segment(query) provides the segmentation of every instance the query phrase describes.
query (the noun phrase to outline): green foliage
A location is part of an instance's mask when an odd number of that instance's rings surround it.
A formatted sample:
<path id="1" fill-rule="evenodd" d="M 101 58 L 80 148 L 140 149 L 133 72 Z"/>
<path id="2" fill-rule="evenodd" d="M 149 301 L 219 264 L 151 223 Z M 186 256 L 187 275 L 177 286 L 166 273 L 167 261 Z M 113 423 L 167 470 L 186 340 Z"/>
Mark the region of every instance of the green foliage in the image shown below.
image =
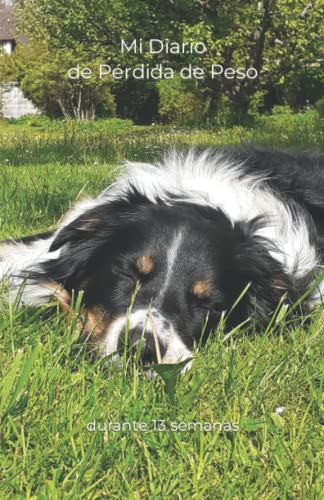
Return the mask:
<path id="1" fill-rule="evenodd" d="M 278 335 L 248 335 L 240 330 L 230 342 L 222 342 L 222 331 L 217 332 L 213 340 L 196 358 L 192 370 L 179 378 L 172 405 L 165 396 L 163 383 L 159 377 L 145 378 L 136 366 L 126 373 L 97 359 L 89 359 L 77 329 L 58 312 L 45 309 L 37 318 L 34 311 L 11 309 L 3 304 L 0 317 L 1 354 L 1 438 L 0 461 L 3 474 L 0 489 L 2 497 L 87 498 L 170 498 L 175 496 L 205 498 L 259 498 L 266 495 L 270 498 L 319 498 L 321 491 L 320 430 L 321 374 L 318 368 L 321 354 L 320 332 L 323 326 L 322 316 L 316 312 L 307 329 L 300 326 Z M 104 430 L 109 423 L 128 423 L 147 424 L 148 430 Z M 238 424 L 238 431 L 225 431 L 225 422 Z M 213 431 L 201 430 L 199 425 L 218 423 Z M 89 423 L 97 422 L 96 430 L 89 431 Z M 189 405 L 187 397 L 191 390 L 193 394 Z"/>
<path id="2" fill-rule="evenodd" d="M 266 90 L 256 90 L 253 94 L 250 99 L 249 105 L 248 114 L 251 117 L 259 115 L 264 109 L 264 98 L 266 94 Z"/>
<path id="3" fill-rule="evenodd" d="M 181 373 L 191 359 L 186 360 L 176 364 L 153 364 L 151 368 L 160 376 L 164 383 L 165 392 L 170 401 L 173 402 L 175 397 L 177 381 Z"/>
<path id="4" fill-rule="evenodd" d="M 323 119 L 324 117 L 324 97 L 322 97 L 322 98 L 317 101 L 316 100 L 315 107 L 318 113 L 320 118 Z"/>
<path id="5" fill-rule="evenodd" d="M 155 83 L 138 80 L 129 77 L 128 79 L 114 84 L 113 90 L 116 100 L 117 115 L 123 118 L 130 118 L 137 124 L 150 124 L 157 121 L 158 117 L 159 98 L 158 91 Z"/>
<path id="6" fill-rule="evenodd" d="M 30 40 L 46 42 L 50 50 L 62 52 L 62 63 L 65 57 L 65 52 L 73 50 L 73 56 L 85 62 L 99 57 L 113 65 L 130 66 L 141 63 L 163 63 L 177 70 L 189 63 L 203 67 L 208 74 L 193 91 L 186 89 L 184 97 L 176 90 L 177 83 L 159 86 L 161 95 L 179 94 L 178 107 L 183 107 L 189 113 L 188 124 L 208 120 L 217 122 L 217 115 L 232 113 L 236 121 L 248 114 L 254 116 L 265 109 L 269 110 L 273 104 L 286 104 L 296 111 L 302 108 L 308 100 L 312 105 L 322 94 L 323 70 L 320 64 L 321 42 L 323 38 L 323 11 L 320 2 L 310 2 L 306 0 L 265 0 L 258 2 L 239 0 L 209 2 L 176 0 L 141 0 L 134 3 L 129 0 L 74 0 L 73 5 L 57 0 L 16 0 L 16 11 L 21 28 Z M 120 54 L 120 38 L 130 41 L 134 39 L 166 38 L 179 42 L 199 41 L 205 43 L 207 50 L 204 54 L 145 54 Z M 139 86 L 133 86 L 127 102 L 127 83 L 118 81 L 114 86 L 114 92 L 119 98 L 121 116 L 128 116 L 142 123 L 149 123 L 155 116 L 155 112 L 150 114 L 149 109 L 152 102 L 156 103 L 152 88 L 155 82 L 145 82 Z M 255 67 L 260 75 L 255 80 L 221 77 L 212 79 L 210 75 L 211 64 L 220 64 L 224 67 L 243 68 Z M 182 112 L 173 105 L 172 110 L 163 96 L 159 112 L 164 121 L 183 123 Z M 144 115 L 137 118 L 141 106 L 146 108 Z M 227 99 L 229 103 L 225 111 L 223 98 Z M 196 111 L 199 100 L 204 104 Z"/>
<path id="7" fill-rule="evenodd" d="M 181 128 L 162 126 L 133 126 L 129 120 L 111 119 L 80 123 L 72 120 L 62 121 L 58 120 L 50 121 L 40 117 L 26 117 L 19 120 L 0 120 L 0 165 L 20 166 L 26 164 L 31 165 L 45 165 L 56 164 L 58 169 L 65 165 L 103 165 L 120 162 L 124 159 L 137 160 L 142 157 L 149 161 L 172 146 L 181 147 L 199 146 L 204 147 L 225 144 L 240 144 L 250 142 L 262 144 L 269 147 L 296 148 L 310 147 L 323 149 L 324 139 L 324 130 L 315 111 L 311 110 L 301 114 L 263 115 L 254 118 L 245 126 L 226 127 L 206 122 L 203 128 Z"/>
<path id="8" fill-rule="evenodd" d="M 280 310 L 275 321 L 260 335 L 242 329 L 230 333 L 226 341 L 221 327 L 195 357 L 192 369 L 184 375 L 176 375 L 181 366 L 159 367 L 162 376 L 147 378 L 135 363 L 120 367 L 90 355 L 91 346 L 85 345 L 73 315 L 67 318 L 53 305 L 34 310 L 9 306 L 0 299 L 0 443 L 1 498 L 297 498 L 321 498 L 321 414 L 322 376 L 319 368 L 322 352 L 323 313 L 319 310 L 293 324 L 285 324 L 285 310 Z M 130 122 L 116 119 L 89 122 L 55 121 L 39 116 L 0 122 L 0 239 L 30 234 L 54 226 L 75 198 L 97 194 L 115 178 L 117 165 L 123 157 L 146 162 L 171 145 L 187 147 L 250 142 L 273 146 L 322 146 L 323 134 L 317 126 L 315 110 L 300 115 L 282 114 L 260 117 L 254 128 L 233 127 L 229 129 L 187 130 L 165 127 L 134 127 Z M 108 423 L 128 423 L 147 424 L 149 430 L 103 430 Z M 101 424 L 101 430 L 91 431 L 86 426 L 95 420 Z M 238 431 L 224 431 L 226 423 L 238 423 Z M 199 427 L 216 423 L 214 431 Z"/>
<path id="9" fill-rule="evenodd" d="M 0 72 L 4 81 L 18 81 L 25 95 L 42 111 L 52 118 L 62 115 L 66 118 L 75 118 L 81 120 L 93 119 L 98 113 L 101 117 L 114 115 L 115 111 L 114 99 L 111 93 L 111 78 L 101 79 L 97 78 L 72 80 L 68 76 L 68 69 L 74 67 L 82 62 L 96 74 L 100 62 L 98 58 L 84 61 L 81 56 L 68 49 L 56 50 L 50 50 L 45 43 L 36 42 L 18 46 L 13 55 L 0 58 Z"/>
<path id="10" fill-rule="evenodd" d="M 158 83 L 159 95 L 159 114 L 163 122 L 179 125 L 196 125 L 203 120 L 203 106 L 197 90 L 191 81 L 184 81 L 177 75 L 173 80 L 163 80 Z"/>
<path id="11" fill-rule="evenodd" d="M 274 105 L 272 109 L 272 115 L 288 115 L 292 113 L 292 112 L 291 108 L 287 105 Z"/>
<path id="12" fill-rule="evenodd" d="M 128 0 L 74 0 L 72 4 L 56 0 L 15 0 L 15 12 L 18 18 L 19 26 L 22 31 L 27 34 L 29 40 L 44 41 L 49 44 L 51 49 L 59 50 L 64 49 L 73 50 L 78 54 L 84 54 L 88 61 L 92 57 L 102 57 L 117 61 L 120 54 L 120 41 L 121 35 L 127 37 L 131 36 L 133 28 L 140 35 L 140 22 L 146 19 L 148 8 L 148 2 L 140 0 L 135 3 Z M 143 25 L 142 34 L 146 31 Z"/>

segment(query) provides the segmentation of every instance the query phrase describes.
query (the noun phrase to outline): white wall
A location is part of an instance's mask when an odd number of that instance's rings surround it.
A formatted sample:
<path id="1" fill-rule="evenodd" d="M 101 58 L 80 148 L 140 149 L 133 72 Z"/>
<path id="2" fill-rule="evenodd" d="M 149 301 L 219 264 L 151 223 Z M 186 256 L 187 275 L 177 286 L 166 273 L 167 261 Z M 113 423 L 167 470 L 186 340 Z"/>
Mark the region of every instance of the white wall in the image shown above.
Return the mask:
<path id="1" fill-rule="evenodd" d="M 30 100 L 26 99 L 16 83 L 11 83 L 5 87 L 2 91 L 2 106 L 1 113 L 4 118 L 19 118 L 22 116 L 32 114 L 38 114 L 39 112 Z"/>
<path id="2" fill-rule="evenodd" d="M 0 48 L 4 49 L 4 52 L 9 55 L 12 53 L 13 49 L 13 41 L 9 41 L 11 40 L 7 41 L 4 41 L 0 42 Z"/>

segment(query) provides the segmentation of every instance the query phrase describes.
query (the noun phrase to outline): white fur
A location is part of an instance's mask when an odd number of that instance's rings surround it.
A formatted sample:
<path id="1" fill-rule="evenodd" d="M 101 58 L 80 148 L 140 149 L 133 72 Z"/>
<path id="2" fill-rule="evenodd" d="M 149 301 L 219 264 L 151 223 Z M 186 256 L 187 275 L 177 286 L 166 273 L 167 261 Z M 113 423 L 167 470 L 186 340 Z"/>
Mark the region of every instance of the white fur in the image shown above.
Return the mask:
<path id="1" fill-rule="evenodd" d="M 95 199 L 88 199 L 77 203 L 65 216 L 54 236 L 45 240 L 39 240 L 28 245 L 11 242 L 0 245 L 0 280 L 7 276 L 15 295 L 22 280 L 14 276 L 20 271 L 37 269 L 40 263 L 58 256 L 59 252 L 49 252 L 49 248 L 53 240 L 62 228 L 89 209 L 116 199 L 126 197 L 130 189 L 134 188 L 154 202 L 161 199 L 170 204 L 178 197 L 189 202 L 221 209 L 233 224 L 239 220 L 248 221 L 259 216 L 265 217 L 266 225 L 258 230 L 258 234 L 275 244 L 278 251 L 272 250 L 272 256 L 280 262 L 289 275 L 299 278 L 306 276 L 311 271 L 320 271 L 319 258 L 314 247 L 310 242 L 306 219 L 301 211 L 297 221 L 293 219 L 290 209 L 270 191 L 267 185 L 267 179 L 260 176 L 246 176 L 242 165 L 233 163 L 220 153 L 213 154 L 208 150 L 199 154 L 193 150 L 185 154 L 171 152 L 158 167 L 144 163 L 127 163 L 125 173 Z M 28 280 L 22 296 L 22 303 L 37 305 L 49 299 L 48 291 L 42 290 L 42 286 L 29 285 Z M 308 301 L 312 306 L 319 302 L 324 294 L 324 282 Z"/>
<path id="2" fill-rule="evenodd" d="M 52 238 L 36 241 L 29 245 L 17 242 L 4 243 L 0 245 L 0 281 L 7 278 L 10 288 L 11 299 L 15 300 L 20 287 L 22 287 L 21 304 L 25 305 L 38 306 L 50 300 L 53 295 L 53 288 L 47 287 L 45 283 L 35 284 L 30 284 L 27 278 L 24 285 L 24 279 L 20 276 L 23 270 L 35 271 L 39 269 L 41 263 L 59 256 L 59 251 L 49 253 L 48 251 Z"/>
<path id="3" fill-rule="evenodd" d="M 9 282 L 11 299 L 14 300 L 21 288 L 21 305 L 38 306 L 43 304 L 52 299 L 55 290 L 53 284 L 47 283 L 36 284 L 19 276 L 22 272 L 29 271 L 39 271 L 42 263 L 59 257 L 61 249 L 50 253 L 49 248 L 57 235 L 63 228 L 91 208 L 98 206 L 98 199 L 85 199 L 75 204 L 66 214 L 63 218 L 54 234 L 46 239 L 40 239 L 26 244 L 12 240 L 0 244 L 0 282 L 5 279 Z"/>
<path id="4" fill-rule="evenodd" d="M 153 328 L 158 338 L 166 345 L 166 351 L 162 359 L 162 364 L 170 363 L 170 364 L 186 360 L 192 357 L 192 353 L 185 345 L 171 323 L 167 330 L 164 326 L 164 319 L 157 309 L 154 308 L 150 310 L 143 309 L 135 311 L 128 316 L 120 317 L 110 324 L 101 342 L 101 351 L 104 356 L 109 355 L 117 351 L 118 341 L 120 335 L 124 332 L 127 327 L 130 330 L 137 327 L 143 329 L 143 336 L 147 333 L 152 333 Z"/>
<path id="5" fill-rule="evenodd" d="M 162 298 L 166 291 L 170 282 L 173 272 L 173 270 L 180 246 L 183 239 L 183 234 L 180 232 L 175 235 L 170 247 L 167 253 L 167 263 L 166 274 L 164 282 L 159 293 L 158 298 Z"/>
<path id="6" fill-rule="evenodd" d="M 162 359 L 162 363 L 174 363 L 186 360 L 192 356 L 190 351 L 183 342 L 180 336 L 175 330 L 173 325 L 169 322 L 168 328 L 164 328 L 164 318 L 156 307 L 150 310 L 142 309 L 134 312 L 127 316 L 123 316 L 118 318 L 110 324 L 105 333 L 101 345 L 101 351 L 104 356 L 109 355 L 117 351 L 118 342 L 120 335 L 124 332 L 127 327 L 130 330 L 137 327 L 143 330 L 143 336 L 147 333 L 152 333 L 152 328 L 157 336 L 167 347 L 166 351 Z M 181 232 L 175 234 L 167 254 L 167 264 L 165 278 L 158 297 L 156 301 L 157 304 L 167 291 L 183 236 Z M 188 363 L 183 371 L 190 369 L 191 363 Z"/>
<path id="7" fill-rule="evenodd" d="M 126 196 L 131 186 L 154 202 L 161 199 L 167 203 L 174 203 L 169 197 L 184 199 L 189 202 L 221 209 L 233 224 L 239 221 L 248 221 L 260 216 L 264 218 L 267 223 L 256 233 L 272 242 L 278 250 L 271 251 L 271 255 L 282 264 L 287 274 L 296 278 L 301 278 L 308 275 L 313 270 L 320 272 L 321 268 L 316 249 L 310 241 L 306 218 L 301 211 L 297 221 L 293 219 L 291 211 L 287 205 L 281 200 L 267 187 L 267 177 L 245 175 L 243 165 L 230 162 L 222 153 L 213 153 L 208 150 L 198 154 L 194 149 L 187 153 L 171 152 L 158 167 L 143 163 L 127 163 L 125 175 L 100 195 L 107 200 Z M 320 297 L 324 295 L 324 283 L 322 282 L 317 293 L 308 303 L 313 306 L 321 301 Z"/>

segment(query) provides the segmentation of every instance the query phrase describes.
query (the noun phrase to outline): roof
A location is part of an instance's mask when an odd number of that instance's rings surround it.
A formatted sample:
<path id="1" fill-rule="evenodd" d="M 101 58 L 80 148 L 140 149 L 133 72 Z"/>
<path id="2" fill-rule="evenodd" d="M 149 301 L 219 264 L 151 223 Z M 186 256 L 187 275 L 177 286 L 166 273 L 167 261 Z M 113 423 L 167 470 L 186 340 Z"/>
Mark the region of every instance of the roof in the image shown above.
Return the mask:
<path id="1" fill-rule="evenodd" d="M 0 0 L 0 41 L 14 40 L 18 41 L 22 43 L 26 43 L 27 41 L 26 37 L 21 33 L 17 33 L 13 11 L 13 7 L 5 4 Z"/>
<path id="2" fill-rule="evenodd" d="M 16 32 L 13 21 L 13 16 L 12 7 L 7 6 L 3 4 L 0 1 L 0 41 L 3 40 L 12 40 L 16 38 Z"/>

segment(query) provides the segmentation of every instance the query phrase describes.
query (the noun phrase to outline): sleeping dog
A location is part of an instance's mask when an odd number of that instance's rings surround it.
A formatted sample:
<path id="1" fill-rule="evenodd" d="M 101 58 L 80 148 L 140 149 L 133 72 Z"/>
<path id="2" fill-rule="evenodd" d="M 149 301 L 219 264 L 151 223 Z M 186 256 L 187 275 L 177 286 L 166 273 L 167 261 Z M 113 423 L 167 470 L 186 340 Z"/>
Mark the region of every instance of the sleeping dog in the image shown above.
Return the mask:
<path id="1" fill-rule="evenodd" d="M 225 149 L 168 153 L 159 164 L 127 163 L 124 173 L 95 199 L 86 199 L 75 204 L 54 231 L 0 244 L 0 280 L 6 278 L 14 298 L 20 288 L 21 304 L 36 306 L 55 299 L 68 311 L 72 294 L 83 291 L 83 306 L 87 319 L 84 325 L 85 331 L 100 348 L 103 355 L 117 353 L 125 343 L 125 335 L 133 348 L 139 345 L 144 365 L 157 360 L 163 363 L 175 363 L 191 357 L 193 346 L 207 338 L 226 315 L 226 328 L 232 328 L 253 318 L 260 321 L 269 320 L 284 295 L 286 303 L 292 303 L 310 287 L 322 272 L 324 261 L 324 167 L 323 156 L 266 151 L 251 149 Z M 307 298 L 303 306 L 309 309 L 322 302 L 324 285 L 322 281 Z M 131 311 L 129 305 L 137 282 L 139 284 Z"/>

